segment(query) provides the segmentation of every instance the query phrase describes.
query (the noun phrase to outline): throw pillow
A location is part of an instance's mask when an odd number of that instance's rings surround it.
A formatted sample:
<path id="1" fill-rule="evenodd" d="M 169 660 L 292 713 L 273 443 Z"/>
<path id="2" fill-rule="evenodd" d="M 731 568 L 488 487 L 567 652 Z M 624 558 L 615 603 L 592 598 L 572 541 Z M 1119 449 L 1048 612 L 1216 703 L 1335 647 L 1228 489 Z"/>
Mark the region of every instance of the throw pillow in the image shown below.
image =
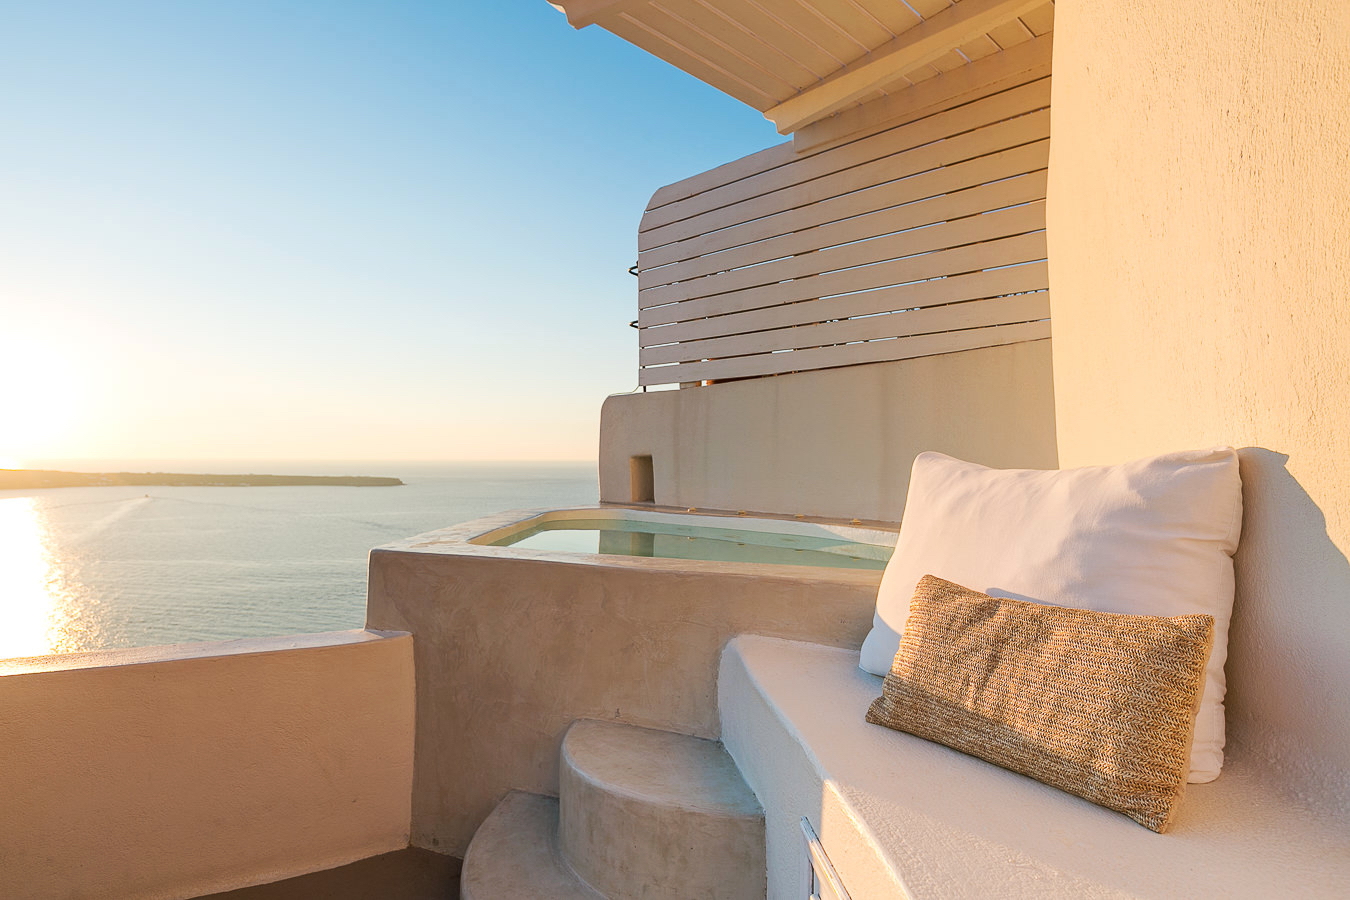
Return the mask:
<path id="1" fill-rule="evenodd" d="M 1117 811 L 1160 833 L 1168 828 L 1185 786 L 1191 740 L 1213 636 L 1212 616 L 1157 617 L 1115 614 L 995 598 L 928 575 L 919 581 L 901 643 L 880 696 L 867 712 L 867 721 L 936 741 Z"/>
<path id="2" fill-rule="evenodd" d="M 882 579 L 872 630 L 862 649 L 861 668 L 881 676 L 889 671 L 908 617 L 910 599 L 921 576 L 929 573 L 995 596 L 1126 614 L 1161 616 L 1207 614 L 1215 619 L 1214 641 L 1192 750 L 1189 779 L 1194 782 L 1212 781 L 1220 772 L 1224 739 L 1224 666 L 1234 589 L 1233 557 L 1241 529 L 1242 507 L 1237 455 L 1231 447 L 1166 455 L 1113 466 L 1060 470 L 996 470 L 929 451 L 915 458 L 899 540 Z"/>

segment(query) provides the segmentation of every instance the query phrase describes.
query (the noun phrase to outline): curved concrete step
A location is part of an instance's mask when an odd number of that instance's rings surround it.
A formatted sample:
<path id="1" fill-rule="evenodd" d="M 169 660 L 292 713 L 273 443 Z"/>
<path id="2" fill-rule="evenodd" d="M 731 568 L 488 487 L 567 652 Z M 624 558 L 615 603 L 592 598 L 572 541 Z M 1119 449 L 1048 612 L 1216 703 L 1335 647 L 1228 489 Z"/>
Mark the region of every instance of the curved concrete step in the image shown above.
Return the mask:
<path id="1" fill-rule="evenodd" d="M 719 742 L 614 723 L 581 720 L 573 724 L 563 740 L 560 780 L 560 845 L 563 857 L 577 874 L 611 900 L 686 900 L 691 897 L 736 900 L 766 896 L 764 819 L 760 805 Z"/>
<path id="2" fill-rule="evenodd" d="M 581 880 L 560 857 L 557 847 L 558 802 L 555 798 L 520 792 L 510 792 L 476 832 L 465 854 L 460 885 L 460 900 L 605 900 Z"/>

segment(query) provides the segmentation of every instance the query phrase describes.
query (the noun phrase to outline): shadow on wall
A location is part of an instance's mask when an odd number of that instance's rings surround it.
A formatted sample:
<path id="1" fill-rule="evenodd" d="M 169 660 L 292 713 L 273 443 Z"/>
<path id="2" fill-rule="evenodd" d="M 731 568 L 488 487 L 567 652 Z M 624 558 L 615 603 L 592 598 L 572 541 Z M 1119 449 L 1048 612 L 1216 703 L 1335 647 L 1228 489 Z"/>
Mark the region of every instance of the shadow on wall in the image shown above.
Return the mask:
<path id="1" fill-rule="evenodd" d="M 1234 756 L 1255 753 L 1275 764 L 1287 786 L 1309 802 L 1350 820 L 1350 710 L 1343 693 L 1350 680 L 1350 562 L 1328 535 L 1323 511 L 1286 468 L 1288 455 L 1250 446 L 1239 450 L 1244 506 L 1243 532 L 1236 559 L 1237 586 L 1227 665 L 1230 748 Z"/>

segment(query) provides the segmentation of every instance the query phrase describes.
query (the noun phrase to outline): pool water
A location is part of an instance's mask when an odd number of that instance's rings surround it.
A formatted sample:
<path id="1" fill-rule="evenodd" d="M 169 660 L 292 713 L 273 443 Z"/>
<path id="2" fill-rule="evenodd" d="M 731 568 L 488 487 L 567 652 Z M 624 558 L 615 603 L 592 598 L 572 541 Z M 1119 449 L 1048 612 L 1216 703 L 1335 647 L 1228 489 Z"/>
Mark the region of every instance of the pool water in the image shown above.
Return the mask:
<path id="1" fill-rule="evenodd" d="M 805 535 L 678 523 L 599 518 L 544 521 L 490 542 L 495 545 L 537 550 L 715 561 L 742 562 L 883 570 L 894 548 L 889 546 L 851 541 L 835 535 Z"/>

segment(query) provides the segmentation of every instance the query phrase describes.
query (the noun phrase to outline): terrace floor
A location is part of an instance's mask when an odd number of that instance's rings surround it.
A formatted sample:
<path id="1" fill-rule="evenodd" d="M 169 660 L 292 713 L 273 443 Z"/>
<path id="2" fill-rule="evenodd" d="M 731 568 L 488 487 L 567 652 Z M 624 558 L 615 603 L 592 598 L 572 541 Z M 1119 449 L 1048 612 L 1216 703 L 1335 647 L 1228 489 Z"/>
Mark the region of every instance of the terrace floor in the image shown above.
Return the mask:
<path id="1" fill-rule="evenodd" d="M 344 866 L 269 884 L 209 895 L 197 900 L 369 900 L 374 897 L 392 900 L 452 900 L 459 897 L 459 859 L 416 848 L 402 850 L 373 857 Z"/>

